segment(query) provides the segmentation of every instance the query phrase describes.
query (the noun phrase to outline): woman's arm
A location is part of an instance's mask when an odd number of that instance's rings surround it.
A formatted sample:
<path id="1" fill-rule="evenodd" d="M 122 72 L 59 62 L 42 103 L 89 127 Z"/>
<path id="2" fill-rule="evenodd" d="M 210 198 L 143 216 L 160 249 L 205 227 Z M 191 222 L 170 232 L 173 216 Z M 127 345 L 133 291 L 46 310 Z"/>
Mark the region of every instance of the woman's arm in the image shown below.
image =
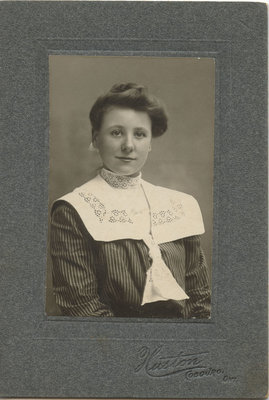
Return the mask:
<path id="1" fill-rule="evenodd" d="M 109 307 L 101 302 L 98 295 L 98 289 L 94 251 L 94 241 L 83 225 L 76 211 L 67 203 L 61 203 L 53 210 L 51 222 L 51 235 L 50 239 L 51 255 L 53 265 L 52 272 L 54 291 L 57 303 L 64 315 L 77 316 L 113 316 L 113 312 L 109 308 Z"/>
<path id="2" fill-rule="evenodd" d="M 186 318 L 190 318 L 194 317 L 199 318 L 209 318 L 211 309 L 211 291 L 209 285 L 209 278 L 208 267 L 206 263 L 205 257 L 200 245 L 200 236 L 192 236 L 184 239 L 186 259 L 186 283 L 185 290 L 189 297 L 189 298 L 186 302 Z"/>

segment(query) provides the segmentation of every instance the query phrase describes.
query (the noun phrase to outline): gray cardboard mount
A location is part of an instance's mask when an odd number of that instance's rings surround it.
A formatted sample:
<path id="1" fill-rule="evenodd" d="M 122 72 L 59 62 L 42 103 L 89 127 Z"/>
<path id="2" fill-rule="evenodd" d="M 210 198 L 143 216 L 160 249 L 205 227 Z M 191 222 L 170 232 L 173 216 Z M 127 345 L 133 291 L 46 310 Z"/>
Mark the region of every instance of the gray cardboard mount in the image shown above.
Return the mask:
<path id="1" fill-rule="evenodd" d="M 1 67 L 1 109 L 2 113 L 1 148 L 1 342 L 0 397 L 36 397 L 193 398 L 264 398 L 267 392 L 267 70 L 267 6 L 261 3 L 131 2 L 22 2 L 11 1 L 0 3 L 2 52 Z M 215 57 L 216 64 L 215 152 L 214 183 L 213 306 L 211 321 L 174 322 L 176 321 L 48 317 L 45 313 L 46 254 L 47 246 L 49 147 L 48 54 L 175 56 L 180 57 Z"/>

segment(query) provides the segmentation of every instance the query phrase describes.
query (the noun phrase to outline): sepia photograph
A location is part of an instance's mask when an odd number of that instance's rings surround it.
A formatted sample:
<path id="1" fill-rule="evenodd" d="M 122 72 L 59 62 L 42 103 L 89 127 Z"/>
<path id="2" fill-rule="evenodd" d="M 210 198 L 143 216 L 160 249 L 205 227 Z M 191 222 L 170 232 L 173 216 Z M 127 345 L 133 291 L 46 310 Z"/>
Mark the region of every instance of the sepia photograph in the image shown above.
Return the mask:
<path id="1" fill-rule="evenodd" d="M 0 398 L 43 399 L 265 399 L 268 392 L 268 34 L 268 6 L 259 2 L 132 1 L 7 1 L 1 2 L 1 136 L 1 263 Z"/>
<path id="2" fill-rule="evenodd" d="M 50 144 L 49 191 L 49 222 L 46 303 L 46 315 L 78 317 L 166 318 L 183 320 L 211 319 L 212 254 L 213 216 L 215 58 L 188 57 L 84 56 L 49 55 Z"/>

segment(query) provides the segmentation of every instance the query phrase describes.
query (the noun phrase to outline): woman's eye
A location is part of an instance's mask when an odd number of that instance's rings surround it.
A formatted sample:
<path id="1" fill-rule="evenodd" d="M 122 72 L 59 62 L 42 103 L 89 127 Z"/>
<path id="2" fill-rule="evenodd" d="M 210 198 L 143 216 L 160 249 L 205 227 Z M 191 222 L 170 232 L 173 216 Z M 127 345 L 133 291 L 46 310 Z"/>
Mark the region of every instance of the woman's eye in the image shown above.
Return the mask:
<path id="1" fill-rule="evenodd" d="M 141 138 L 146 137 L 146 133 L 143 131 L 137 131 L 136 133 L 135 131 L 135 135 L 137 138 Z"/>
<path id="2" fill-rule="evenodd" d="M 121 132 L 122 133 L 120 129 L 115 129 L 111 131 L 112 136 L 119 137 L 117 136 L 121 136 Z"/>

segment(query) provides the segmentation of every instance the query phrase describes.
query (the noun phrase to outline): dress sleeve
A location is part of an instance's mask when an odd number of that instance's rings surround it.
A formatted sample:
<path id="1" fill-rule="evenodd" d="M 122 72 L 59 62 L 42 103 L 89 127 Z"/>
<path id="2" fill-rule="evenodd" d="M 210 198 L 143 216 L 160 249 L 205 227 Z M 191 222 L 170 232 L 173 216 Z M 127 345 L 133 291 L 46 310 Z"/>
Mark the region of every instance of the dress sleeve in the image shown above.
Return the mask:
<path id="1" fill-rule="evenodd" d="M 62 202 L 53 209 L 51 220 L 51 227 L 50 244 L 52 263 L 52 274 L 54 290 L 56 301 L 61 310 L 64 315 L 75 316 L 113 316 L 113 313 L 106 304 L 102 303 L 98 295 L 98 288 L 94 250 L 94 240 L 86 230 L 77 212 L 67 203 Z"/>
<path id="2" fill-rule="evenodd" d="M 192 236 L 184 239 L 186 259 L 186 263 L 185 290 L 189 297 L 189 298 L 186 302 L 186 307 L 185 318 L 210 318 L 211 304 L 211 292 L 209 284 L 209 277 L 208 268 L 205 257 L 200 245 L 200 236 Z"/>

